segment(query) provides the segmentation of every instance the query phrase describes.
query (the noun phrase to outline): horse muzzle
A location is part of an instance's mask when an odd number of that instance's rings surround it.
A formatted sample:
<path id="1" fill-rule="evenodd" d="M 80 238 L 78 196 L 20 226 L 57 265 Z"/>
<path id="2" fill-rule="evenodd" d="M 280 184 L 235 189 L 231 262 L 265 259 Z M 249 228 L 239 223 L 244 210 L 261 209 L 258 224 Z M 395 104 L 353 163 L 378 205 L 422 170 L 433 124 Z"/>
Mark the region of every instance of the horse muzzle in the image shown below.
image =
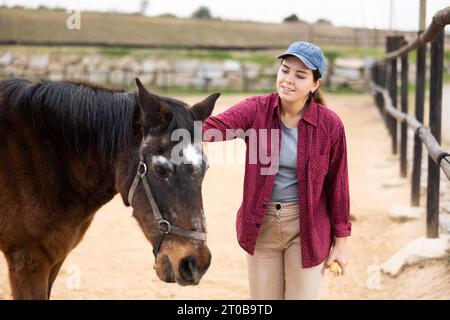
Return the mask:
<path id="1" fill-rule="evenodd" d="M 172 283 L 177 282 L 180 286 L 197 285 L 210 266 L 211 258 L 211 254 L 208 247 L 204 246 L 196 252 L 185 256 L 180 259 L 177 259 L 168 255 L 164 254 L 156 259 L 155 267 L 154 267 L 159 278 L 163 281 Z"/>

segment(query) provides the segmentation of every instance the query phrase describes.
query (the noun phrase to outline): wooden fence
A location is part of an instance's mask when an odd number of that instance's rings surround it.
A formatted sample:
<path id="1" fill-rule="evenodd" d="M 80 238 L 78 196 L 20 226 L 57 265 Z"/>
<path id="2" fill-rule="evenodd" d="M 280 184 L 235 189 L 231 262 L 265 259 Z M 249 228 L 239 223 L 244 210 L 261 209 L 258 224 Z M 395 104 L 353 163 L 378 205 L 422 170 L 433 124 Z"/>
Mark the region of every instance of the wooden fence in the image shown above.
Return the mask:
<path id="1" fill-rule="evenodd" d="M 408 127 L 414 130 L 414 150 L 411 189 L 411 206 L 420 206 L 420 187 L 422 148 L 423 143 L 427 149 L 428 153 L 427 198 L 426 208 L 427 218 L 426 238 L 439 238 L 439 216 L 440 168 L 450 181 L 450 154 L 440 147 L 441 140 L 442 91 L 443 81 L 444 27 L 450 23 L 450 6 L 435 13 L 431 24 L 423 33 L 419 33 L 416 39 L 407 43 L 402 36 L 396 36 L 388 37 L 386 43 L 387 55 L 381 60 L 374 63 L 371 68 L 371 86 L 375 93 L 375 102 L 383 117 L 392 139 L 392 154 L 398 154 L 398 142 L 400 142 L 400 173 L 401 177 L 407 177 L 407 131 Z M 415 117 L 408 114 L 408 55 L 412 50 L 417 50 L 416 70 Z M 430 59 L 429 102 L 429 127 L 424 127 L 424 105 L 426 82 L 426 49 L 430 44 L 431 55 Z M 397 93 L 399 88 L 397 83 L 399 60 L 401 68 L 400 87 L 400 108 L 398 108 L 398 100 Z M 396 134 L 400 123 L 400 137 Z"/>

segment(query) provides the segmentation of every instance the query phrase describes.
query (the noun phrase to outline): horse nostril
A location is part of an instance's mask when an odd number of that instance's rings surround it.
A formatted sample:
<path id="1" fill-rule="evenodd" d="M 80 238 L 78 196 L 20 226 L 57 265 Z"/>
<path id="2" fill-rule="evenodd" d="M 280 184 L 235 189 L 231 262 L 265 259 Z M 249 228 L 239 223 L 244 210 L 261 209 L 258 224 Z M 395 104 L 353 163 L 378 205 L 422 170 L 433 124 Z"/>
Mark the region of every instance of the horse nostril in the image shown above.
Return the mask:
<path id="1" fill-rule="evenodd" d="M 185 281 L 192 282 L 197 282 L 199 277 L 199 275 L 197 267 L 197 263 L 196 259 L 192 256 L 186 256 L 188 257 L 184 258 L 180 261 L 179 270 L 181 275 Z"/>

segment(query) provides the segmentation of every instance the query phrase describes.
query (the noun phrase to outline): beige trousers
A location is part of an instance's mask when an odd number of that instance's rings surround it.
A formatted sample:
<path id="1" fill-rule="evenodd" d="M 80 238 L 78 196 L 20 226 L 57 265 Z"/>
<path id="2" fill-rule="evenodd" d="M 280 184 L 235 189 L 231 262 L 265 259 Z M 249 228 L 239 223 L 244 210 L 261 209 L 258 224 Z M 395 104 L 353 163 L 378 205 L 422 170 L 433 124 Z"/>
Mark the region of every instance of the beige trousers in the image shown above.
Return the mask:
<path id="1" fill-rule="evenodd" d="M 270 202 L 257 239 L 255 252 L 253 256 L 247 254 L 248 276 L 251 299 L 262 300 L 319 300 L 324 271 L 324 263 L 311 268 L 302 268 L 299 229 L 299 214 L 298 201 L 294 202 Z"/>

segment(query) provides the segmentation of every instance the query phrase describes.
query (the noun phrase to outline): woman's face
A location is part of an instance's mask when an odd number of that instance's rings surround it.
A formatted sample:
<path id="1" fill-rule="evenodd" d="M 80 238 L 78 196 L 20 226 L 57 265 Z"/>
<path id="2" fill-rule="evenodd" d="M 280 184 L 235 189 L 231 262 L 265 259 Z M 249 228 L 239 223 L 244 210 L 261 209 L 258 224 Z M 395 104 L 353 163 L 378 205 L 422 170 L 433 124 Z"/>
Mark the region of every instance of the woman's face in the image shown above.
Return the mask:
<path id="1" fill-rule="evenodd" d="M 281 99 L 287 102 L 296 103 L 303 103 L 306 99 L 309 92 L 313 92 L 320 86 L 321 80 L 314 81 L 312 70 L 308 69 L 304 63 L 301 60 L 294 56 L 287 56 L 282 62 L 277 75 L 277 90 Z"/>

